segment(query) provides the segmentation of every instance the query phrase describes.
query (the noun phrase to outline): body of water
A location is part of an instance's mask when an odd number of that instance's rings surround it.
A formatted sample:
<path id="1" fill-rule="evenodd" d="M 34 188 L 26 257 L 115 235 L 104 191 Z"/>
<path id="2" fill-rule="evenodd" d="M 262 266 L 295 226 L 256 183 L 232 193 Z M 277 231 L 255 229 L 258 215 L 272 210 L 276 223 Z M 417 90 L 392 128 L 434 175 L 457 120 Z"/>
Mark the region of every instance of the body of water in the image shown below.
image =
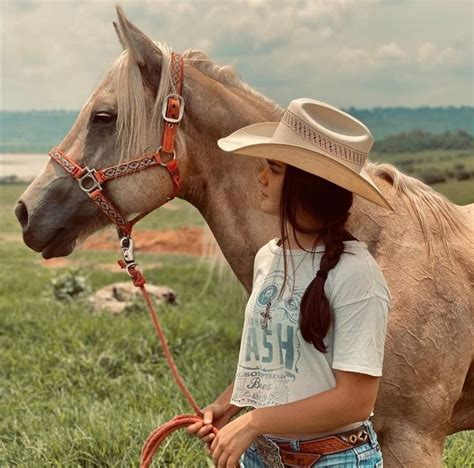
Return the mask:
<path id="1" fill-rule="evenodd" d="M 30 154 L 16 153 L 2 153 L 0 156 L 0 177 L 3 178 L 10 176 L 15 176 L 22 180 L 32 180 L 39 174 L 42 172 L 50 158 L 47 154 L 39 153 Z"/>

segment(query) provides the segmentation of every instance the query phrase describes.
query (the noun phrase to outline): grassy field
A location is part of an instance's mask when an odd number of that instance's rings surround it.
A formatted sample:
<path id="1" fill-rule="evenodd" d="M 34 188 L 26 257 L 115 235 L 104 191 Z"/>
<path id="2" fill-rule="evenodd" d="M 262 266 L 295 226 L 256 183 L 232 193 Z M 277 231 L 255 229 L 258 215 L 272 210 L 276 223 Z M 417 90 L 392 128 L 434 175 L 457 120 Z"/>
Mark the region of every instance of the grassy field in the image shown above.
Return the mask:
<path id="1" fill-rule="evenodd" d="M 453 202 L 459 205 L 463 205 L 474 203 L 474 149 L 470 151 L 464 150 L 430 150 L 413 153 L 395 153 L 391 154 L 381 153 L 371 153 L 370 158 L 373 161 L 387 162 L 394 165 L 405 173 L 409 175 L 423 180 L 423 174 L 434 171 L 444 173 L 447 178 L 446 182 L 438 183 L 432 185 L 433 188 L 444 195 Z M 471 178 L 467 180 L 458 180 L 453 176 L 461 167 L 466 171 L 472 174 Z"/>
<path id="2" fill-rule="evenodd" d="M 24 247 L 13 213 L 14 202 L 25 188 L 20 185 L 0 186 L 0 214 L 2 221 L 0 252 L 2 261 L 0 275 L 0 415 L 0 466 L 136 467 L 141 445 L 151 430 L 178 414 L 193 412 L 174 382 L 145 310 L 140 304 L 132 313 L 119 316 L 91 315 L 85 302 L 65 304 L 54 301 L 51 292 L 51 281 L 62 269 L 46 268 L 39 260 L 39 255 Z M 222 281 L 204 264 L 199 264 L 195 258 L 175 255 L 157 255 L 141 253 L 139 260 L 150 282 L 170 286 L 178 293 L 178 305 L 159 305 L 160 319 L 178 367 L 189 389 L 202 407 L 212 402 L 233 379 L 238 354 L 245 301 L 242 287 L 236 280 Z M 168 438 L 156 458 L 154 466 L 181 467 L 201 467 L 212 466 L 200 442 L 181 430 Z M 123 273 L 102 271 L 93 264 L 114 263 L 118 255 L 112 252 L 89 252 L 78 250 L 70 258 L 78 263 L 94 290 L 113 282 L 126 280 Z M 140 223 L 142 229 L 155 229 L 204 224 L 198 212 L 181 200 L 172 200 L 178 210 L 163 210 Z M 472 467 L 473 432 L 464 432 L 447 438 L 444 454 L 444 467 Z M 147 270 L 152 264 L 161 266 Z"/>

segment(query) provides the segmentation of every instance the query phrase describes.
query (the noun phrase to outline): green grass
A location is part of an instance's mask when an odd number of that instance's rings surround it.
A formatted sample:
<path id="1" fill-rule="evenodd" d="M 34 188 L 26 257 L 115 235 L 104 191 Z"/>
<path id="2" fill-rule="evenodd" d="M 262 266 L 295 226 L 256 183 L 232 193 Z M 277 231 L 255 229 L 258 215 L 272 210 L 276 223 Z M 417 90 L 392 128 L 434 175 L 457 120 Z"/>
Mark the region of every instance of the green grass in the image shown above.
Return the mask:
<path id="1" fill-rule="evenodd" d="M 371 153 L 370 158 L 373 161 L 386 162 L 394 165 L 406 174 L 422 179 L 422 173 L 432 170 L 444 172 L 446 175 L 448 171 L 456 172 L 455 166 L 460 164 L 464 165 L 464 170 L 474 173 L 474 151 L 460 150 L 432 150 L 413 153 Z M 434 184 L 433 183 L 432 188 L 441 193 L 453 202 L 459 205 L 463 205 L 474 203 L 474 178 L 459 181 L 452 177 L 447 176 L 447 182 Z"/>
<path id="2" fill-rule="evenodd" d="M 428 150 L 411 153 L 380 153 L 372 152 L 369 158 L 373 161 L 381 161 L 393 164 L 403 170 L 407 167 L 418 169 L 422 169 L 428 167 L 435 167 L 439 169 L 450 169 L 459 164 L 464 164 L 467 170 L 474 170 L 474 150 L 471 151 L 465 150 Z"/>
<path id="3" fill-rule="evenodd" d="M 465 205 L 469 204 L 474 203 L 474 179 L 469 180 L 456 181 L 450 180 L 446 182 L 432 185 L 432 187 L 437 191 L 444 194 L 448 199 L 459 205 Z"/>
<path id="4" fill-rule="evenodd" d="M 145 309 L 140 305 L 134 313 L 117 316 L 91 314 L 86 303 L 81 301 L 66 305 L 52 300 L 51 281 L 57 271 L 44 267 L 39 261 L 39 254 L 30 251 L 20 241 L 19 229 L 13 215 L 13 205 L 25 186 L 0 186 L 0 212 L 3 238 L 0 248 L 1 267 L 0 274 L 0 466 L 40 467 L 44 466 L 119 467 L 137 466 L 142 443 L 153 429 L 178 414 L 192 413 L 192 409 L 180 392 L 171 375 Z M 179 305 L 159 305 L 159 316 L 180 373 L 199 405 L 203 407 L 212 402 L 233 379 L 237 360 L 244 314 L 245 296 L 239 283 L 234 279 L 225 283 L 194 258 L 175 255 L 157 255 L 140 252 L 139 260 L 150 283 L 171 286 L 177 293 Z M 154 466 L 181 467 L 207 467 L 210 461 L 200 441 L 180 430 L 168 438 L 157 455 Z M 94 290 L 113 282 L 127 280 L 122 272 L 108 272 L 93 268 L 95 264 L 116 263 L 116 252 L 90 252 L 78 250 L 69 257 L 84 269 Z M 444 467 L 463 467 L 472 465 L 473 432 L 463 432 L 447 438 L 444 454 Z M 198 212 L 181 200 L 173 200 L 181 210 L 160 210 L 142 224 L 143 228 L 179 227 L 182 213 L 188 224 L 199 225 L 202 221 Z M 147 264 L 160 266 L 147 269 Z"/>
<path id="5" fill-rule="evenodd" d="M 0 248 L 2 259 L 0 313 L 0 344 L 2 359 L 0 387 L 0 466 L 136 466 L 142 443 L 153 429 L 178 414 L 194 413 L 173 380 L 145 309 L 141 306 L 137 312 L 122 316 L 92 315 L 84 301 L 67 305 L 53 301 L 47 293 L 55 272 L 36 263 L 34 254 L 18 243 L 6 242 Z M 225 286 L 214 276 L 209 284 L 205 273 L 197 268 L 196 261 L 185 257 L 160 255 L 163 268 L 147 271 L 148 281 L 173 287 L 178 295 L 179 305 L 159 305 L 159 316 L 178 367 L 189 389 L 202 407 L 212 402 L 232 380 L 237 358 L 245 303 L 241 287 L 236 283 Z M 190 437 L 182 430 L 172 435 L 158 455 L 155 466 L 207 466 L 207 456 L 200 442 Z M 125 279 L 123 274 L 92 271 L 89 278 L 95 289 L 112 282 Z M 157 256 L 143 254 L 142 264 L 157 262 Z M 113 261 L 116 255 L 103 253 L 101 260 Z"/>

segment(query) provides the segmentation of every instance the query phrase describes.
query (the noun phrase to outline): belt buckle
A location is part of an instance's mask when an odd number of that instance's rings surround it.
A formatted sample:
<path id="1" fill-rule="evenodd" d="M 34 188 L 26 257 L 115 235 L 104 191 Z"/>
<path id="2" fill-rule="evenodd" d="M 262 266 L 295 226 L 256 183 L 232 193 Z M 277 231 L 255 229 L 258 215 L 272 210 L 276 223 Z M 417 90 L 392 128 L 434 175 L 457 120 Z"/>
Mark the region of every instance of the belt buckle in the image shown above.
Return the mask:
<path id="1" fill-rule="evenodd" d="M 256 449 L 262 460 L 268 468 L 284 468 L 284 465 L 280 455 L 280 451 L 278 445 L 263 435 L 260 435 L 255 439 L 254 444 Z"/>
<path id="2" fill-rule="evenodd" d="M 364 427 L 364 429 L 358 430 L 348 434 L 343 434 L 345 433 L 338 434 L 338 437 L 342 439 L 345 442 L 349 443 L 353 446 L 355 446 L 364 443 L 369 442 L 369 436 L 367 431 Z"/>

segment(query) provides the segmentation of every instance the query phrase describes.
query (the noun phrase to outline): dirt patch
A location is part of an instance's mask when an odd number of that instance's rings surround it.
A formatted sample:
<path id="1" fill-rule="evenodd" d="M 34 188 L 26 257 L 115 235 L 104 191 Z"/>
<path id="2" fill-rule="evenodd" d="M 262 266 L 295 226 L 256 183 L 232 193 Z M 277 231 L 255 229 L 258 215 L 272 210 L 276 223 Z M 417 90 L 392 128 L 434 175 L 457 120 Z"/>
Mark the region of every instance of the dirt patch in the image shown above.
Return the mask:
<path id="1" fill-rule="evenodd" d="M 71 260 L 64 258 L 52 258 L 47 260 L 43 259 L 40 259 L 39 263 L 43 266 L 47 267 L 48 268 L 62 268 L 67 266 L 76 265 L 79 263 L 77 262 L 72 262 Z"/>
<path id="2" fill-rule="evenodd" d="M 141 251 L 157 253 L 171 253 L 201 256 L 203 252 L 202 241 L 204 229 L 200 227 L 185 227 L 173 230 L 151 231 L 138 230 L 134 232 L 133 237 L 135 244 L 135 251 Z M 79 247 L 84 250 L 111 250 L 118 251 L 118 240 L 115 231 L 104 231 L 91 236 Z"/>
<path id="3" fill-rule="evenodd" d="M 116 262 L 112 263 L 98 263 L 86 262 L 82 260 L 76 260 L 65 258 L 53 258 L 48 260 L 42 259 L 35 262 L 38 263 L 43 267 L 55 269 L 55 268 L 76 267 L 83 269 L 91 269 L 110 272 L 117 272 L 122 271 Z M 143 273 L 151 269 L 162 268 L 163 264 L 159 262 L 149 263 L 143 264 L 143 262 L 138 266 Z M 119 257 L 119 252 L 117 252 L 117 260 Z"/>
<path id="4" fill-rule="evenodd" d="M 133 237 L 135 244 L 135 252 L 170 253 L 197 256 L 201 256 L 203 252 L 202 240 L 204 229 L 200 227 L 184 227 L 179 229 L 158 231 L 144 230 L 134 232 Z M 117 259 L 120 257 L 120 250 L 117 235 L 114 230 L 107 230 L 92 235 L 77 249 L 86 250 L 105 250 L 117 252 Z M 62 268 L 72 266 L 82 267 L 84 268 L 91 267 L 105 271 L 118 271 L 119 268 L 115 262 L 113 264 L 105 263 L 96 264 L 88 261 L 63 258 L 53 258 L 46 260 L 42 259 L 38 262 L 43 266 L 50 268 Z M 147 269 L 161 267 L 162 263 L 154 263 L 143 266 Z M 140 262 L 139 255 L 136 261 Z"/>

